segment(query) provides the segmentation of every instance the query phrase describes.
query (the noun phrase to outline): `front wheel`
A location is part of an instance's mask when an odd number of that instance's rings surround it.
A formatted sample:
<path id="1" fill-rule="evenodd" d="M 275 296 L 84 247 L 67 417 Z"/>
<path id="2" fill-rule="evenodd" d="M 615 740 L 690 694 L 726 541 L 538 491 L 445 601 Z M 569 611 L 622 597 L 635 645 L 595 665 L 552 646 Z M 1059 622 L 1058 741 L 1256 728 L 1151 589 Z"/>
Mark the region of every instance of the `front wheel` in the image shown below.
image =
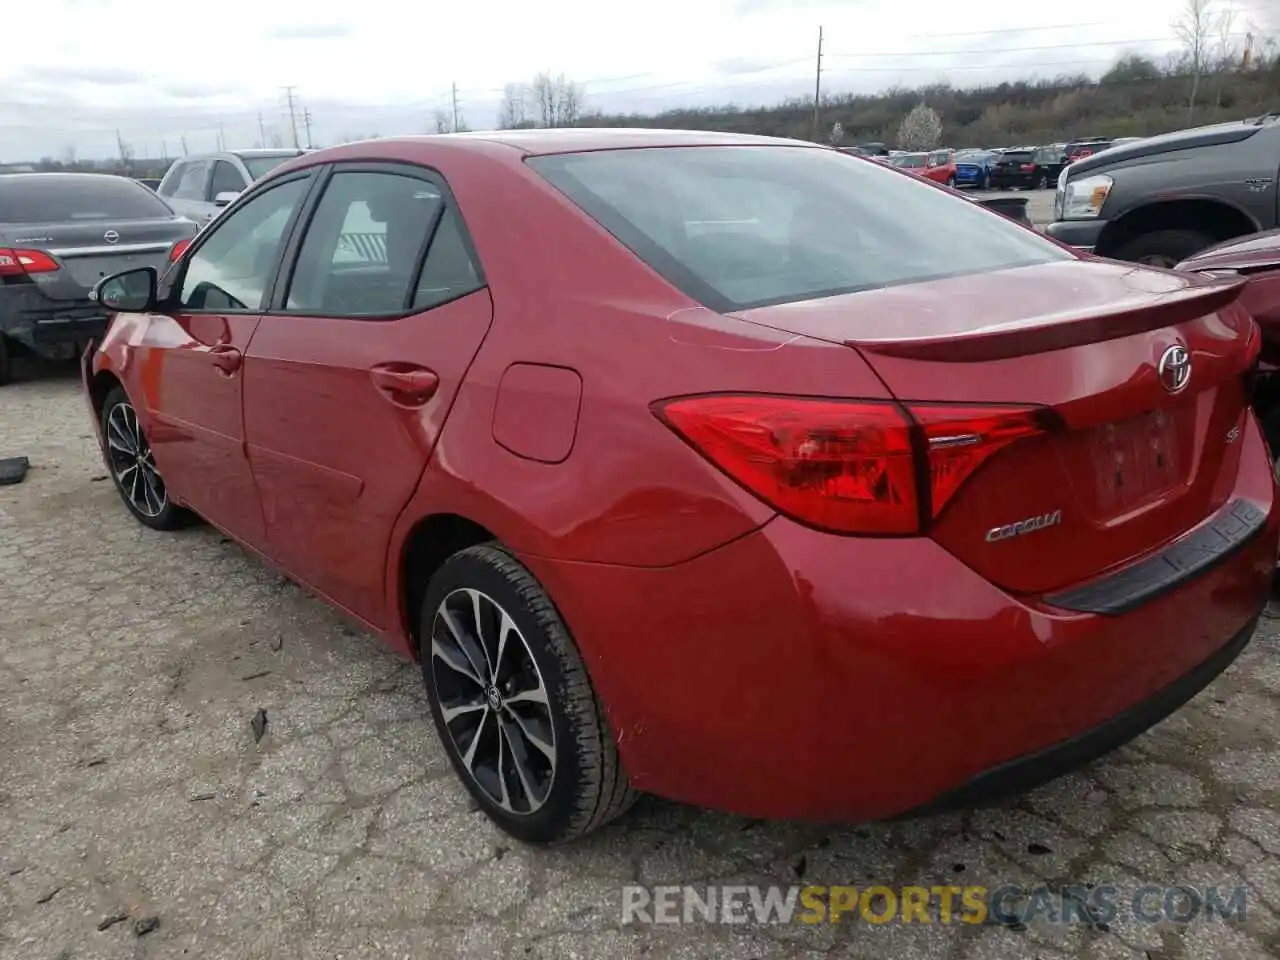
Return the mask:
<path id="1" fill-rule="evenodd" d="M 115 486 L 126 506 L 138 521 L 155 530 L 174 530 L 189 524 L 193 517 L 170 500 L 167 488 L 155 463 L 153 454 L 134 407 L 123 389 L 115 386 L 107 396 L 101 413 L 101 428 L 104 458 Z"/>
<path id="2" fill-rule="evenodd" d="M 1038 190 L 1046 190 L 1049 186 L 1049 181 L 1046 175 L 1041 175 L 1036 182 L 1036 186 Z"/>
<path id="3" fill-rule="evenodd" d="M 422 671 L 435 726 L 456 772 L 481 809 L 505 832 L 531 844 L 562 842 L 582 836 L 625 812 L 636 798 L 620 762 L 615 743 L 578 650 L 548 595 L 520 562 L 494 543 L 464 549 L 447 560 L 429 582 L 421 613 Z"/>
<path id="4" fill-rule="evenodd" d="M 956 178 L 953 176 L 949 176 L 946 182 L 946 185 L 951 188 L 955 188 L 956 184 Z"/>
<path id="5" fill-rule="evenodd" d="M 1217 242 L 1214 237 L 1192 229 L 1169 229 L 1150 232 L 1134 237 L 1119 247 L 1115 255 L 1118 259 L 1166 268 L 1173 268 L 1179 263 Z"/>

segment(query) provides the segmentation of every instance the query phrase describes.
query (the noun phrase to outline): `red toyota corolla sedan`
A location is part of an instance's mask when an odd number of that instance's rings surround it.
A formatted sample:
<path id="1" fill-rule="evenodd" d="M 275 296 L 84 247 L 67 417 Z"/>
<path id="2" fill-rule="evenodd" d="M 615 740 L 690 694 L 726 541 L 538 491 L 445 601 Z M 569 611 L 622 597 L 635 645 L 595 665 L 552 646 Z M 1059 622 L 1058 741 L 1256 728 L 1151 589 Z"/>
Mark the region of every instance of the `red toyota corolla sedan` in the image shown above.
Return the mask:
<path id="1" fill-rule="evenodd" d="M 1245 394 L 1260 342 L 1232 279 L 1215 280 L 1082 257 L 938 186 L 827 147 L 746 136 L 635 130 L 550 130 L 382 140 L 326 149 L 292 161 L 255 185 L 186 248 L 162 278 L 145 269 L 103 280 L 96 294 L 119 315 L 83 360 L 87 391 L 107 462 L 127 508 L 145 525 L 168 530 L 198 514 L 421 663 L 437 730 L 463 783 L 500 827 L 528 841 L 580 836 L 623 811 L 638 790 L 754 816 L 866 821 L 1034 783 L 1111 749 L 1183 704 L 1240 653 L 1266 600 L 1278 541 L 1273 470 Z"/>

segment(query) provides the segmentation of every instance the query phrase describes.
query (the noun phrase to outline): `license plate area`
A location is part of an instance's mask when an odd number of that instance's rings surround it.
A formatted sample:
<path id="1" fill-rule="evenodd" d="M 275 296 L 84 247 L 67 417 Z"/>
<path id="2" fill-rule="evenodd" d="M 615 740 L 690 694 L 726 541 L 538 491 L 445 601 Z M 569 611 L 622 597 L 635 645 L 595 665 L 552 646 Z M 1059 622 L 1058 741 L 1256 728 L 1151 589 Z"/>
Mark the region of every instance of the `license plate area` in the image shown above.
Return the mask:
<path id="1" fill-rule="evenodd" d="M 153 265 L 158 268 L 165 258 L 161 255 L 154 253 L 131 254 L 66 258 L 64 261 L 73 278 L 82 285 L 89 287 L 104 277 L 125 271 Z"/>
<path id="2" fill-rule="evenodd" d="M 1085 456 L 1078 458 L 1077 463 L 1088 468 L 1093 477 L 1094 494 L 1093 503 L 1102 516 L 1110 517 L 1141 506 L 1169 492 L 1185 479 L 1194 412 L 1187 404 L 1147 411 L 1137 416 L 1096 426 L 1081 434 Z"/>

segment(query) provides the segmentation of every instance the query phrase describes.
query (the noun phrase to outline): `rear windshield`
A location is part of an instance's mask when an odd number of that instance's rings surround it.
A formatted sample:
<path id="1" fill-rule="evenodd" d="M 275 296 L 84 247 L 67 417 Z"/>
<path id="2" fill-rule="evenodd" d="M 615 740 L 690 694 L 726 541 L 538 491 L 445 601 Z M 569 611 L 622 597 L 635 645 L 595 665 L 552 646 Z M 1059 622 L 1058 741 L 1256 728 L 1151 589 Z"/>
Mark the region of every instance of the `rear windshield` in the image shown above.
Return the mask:
<path id="1" fill-rule="evenodd" d="M 710 308 L 723 312 L 1071 258 L 1070 253 L 976 204 L 879 165 L 829 150 L 780 146 L 712 146 L 618 150 L 529 158 L 528 163 L 673 285 Z"/>
<path id="2" fill-rule="evenodd" d="M 68 176 L 51 175 L 47 176 L 0 176 L 0 222 L 15 223 L 60 223 L 86 221 L 109 221 L 173 217 L 173 212 L 154 192 L 132 179 L 105 175 Z"/>
<path id="3" fill-rule="evenodd" d="M 1002 154 L 1002 159 L 1017 162 L 1030 162 L 1036 154 L 1032 151 L 1009 151 Z"/>
<path id="4" fill-rule="evenodd" d="M 288 160 L 294 159 L 294 155 L 240 157 L 253 180 L 258 180 L 274 169 Z"/>

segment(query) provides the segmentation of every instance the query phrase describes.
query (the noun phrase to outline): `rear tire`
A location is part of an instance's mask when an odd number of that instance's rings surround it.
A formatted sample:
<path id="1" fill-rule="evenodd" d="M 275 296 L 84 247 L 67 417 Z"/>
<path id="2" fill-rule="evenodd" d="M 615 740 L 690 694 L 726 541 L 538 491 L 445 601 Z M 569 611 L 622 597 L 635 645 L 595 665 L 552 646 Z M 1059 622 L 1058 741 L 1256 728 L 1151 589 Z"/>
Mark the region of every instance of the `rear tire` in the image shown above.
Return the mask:
<path id="1" fill-rule="evenodd" d="M 623 814 L 637 798 L 622 767 L 615 742 L 576 646 L 552 601 L 525 566 L 496 544 L 481 544 L 452 555 L 431 578 L 420 615 L 421 665 L 435 727 L 458 777 L 479 806 L 501 830 L 524 842 L 546 844 L 577 839 Z"/>
<path id="2" fill-rule="evenodd" d="M 951 188 L 955 188 L 956 184 L 956 178 L 953 176 L 949 176 L 946 182 L 946 185 Z"/>
<path id="3" fill-rule="evenodd" d="M 151 529 L 169 531 L 188 526 L 194 519 L 193 515 L 173 503 L 155 464 L 150 447 L 131 401 L 123 389 L 117 386 L 108 393 L 102 408 L 101 421 L 103 458 L 113 482 L 125 506 L 138 521 Z"/>
<path id="4" fill-rule="evenodd" d="M 1049 186 L 1049 181 L 1046 175 L 1041 174 L 1036 182 L 1036 188 L 1039 190 L 1046 190 Z"/>
<path id="5" fill-rule="evenodd" d="M 1216 238 L 1198 231 L 1187 229 L 1172 229 L 1155 231 L 1132 238 L 1117 249 L 1114 257 L 1118 259 L 1166 268 L 1171 268 L 1191 256 L 1218 242 Z"/>
<path id="6" fill-rule="evenodd" d="M 10 383 L 12 378 L 12 349 L 8 337 L 0 332 L 0 386 L 4 386 Z"/>

